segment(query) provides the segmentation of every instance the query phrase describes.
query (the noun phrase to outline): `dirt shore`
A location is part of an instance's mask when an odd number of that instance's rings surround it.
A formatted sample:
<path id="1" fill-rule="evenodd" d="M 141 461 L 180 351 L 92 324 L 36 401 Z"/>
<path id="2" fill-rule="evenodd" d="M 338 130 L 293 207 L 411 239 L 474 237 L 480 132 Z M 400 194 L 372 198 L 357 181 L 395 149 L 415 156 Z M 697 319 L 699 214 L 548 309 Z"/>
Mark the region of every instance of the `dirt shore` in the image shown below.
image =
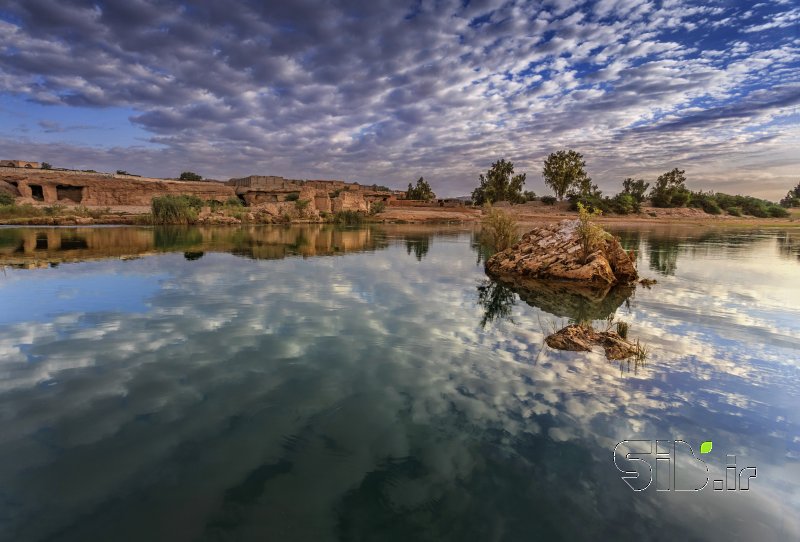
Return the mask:
<path id="1" fill-rule="evenodd" d="M 699 209 L 689 208 L 666 209 L 645 207 L 640 214 L 624 215 L 605 215 L 596 219 L 599 223 L 621 227 L 643 227 L 662 224 L 689 225 L 708 227 L 800 227 L 800 209 L 790 209 L 791 216 L 786 218 L 759 218 L 748 216 L 736 217 L 725 215 L 710 215 Z M 0 220 L 0 225 L 79 225 L 144 224 L 149 207 L 118 206 L 114 207 L 86 207 L 93 211 L 103 212 L 103 216 L 70 216 L 68 207 L 64 215 L 27 217 L 11 217 Z M 369 218 L 368 222 L 404 224 L 470 224 L 479 223 L 482 217 L 482 209 L 470 207 L 390 207 L 377 215 Z M 576 217 L 577 213 L 569 211 L 566 202 L 548 206 L 535 201 L 534 204 L 502 205 L 496 206 L 515 217 L 521 229 L 527 230 L 539 225 Z"/>

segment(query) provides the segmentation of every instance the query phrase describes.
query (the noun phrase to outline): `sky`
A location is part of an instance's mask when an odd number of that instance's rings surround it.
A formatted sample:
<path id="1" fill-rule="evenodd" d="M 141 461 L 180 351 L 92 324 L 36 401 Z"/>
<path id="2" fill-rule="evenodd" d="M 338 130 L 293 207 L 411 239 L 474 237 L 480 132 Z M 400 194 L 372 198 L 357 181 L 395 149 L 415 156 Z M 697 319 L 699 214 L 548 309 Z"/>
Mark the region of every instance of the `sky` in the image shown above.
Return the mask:
<path id="1" fill-rule="evenodd" d="M 761 3 L 711 0 L 701 2 L 609 0 L 587 2 L 470 0 L 353 2 L 333 0 L 190 2 L 159 0 L 84 1 L 78 0 L 0 0 L 0 158 L 46 161 L 56 166 L 172 177 L 187 170 L 221 180 L 253 174 L 306 179 L 338 179 L 400 188 L 424 175 L 439 196 L 468 195 L 494 160 L 506 158 L 527 175 L 526 189 L 547 195 L 541 174 L 543 160 L 550 152 L 571 147 L 584 155 L 589 175 L 605 193 L 616 193 L 627 176 L 651 181 L 674 166 L 686 170 L 689 188 L 748 194 L 777 200 L 800 180 L 800 5 L 797 0 L 780 0 Z"/>

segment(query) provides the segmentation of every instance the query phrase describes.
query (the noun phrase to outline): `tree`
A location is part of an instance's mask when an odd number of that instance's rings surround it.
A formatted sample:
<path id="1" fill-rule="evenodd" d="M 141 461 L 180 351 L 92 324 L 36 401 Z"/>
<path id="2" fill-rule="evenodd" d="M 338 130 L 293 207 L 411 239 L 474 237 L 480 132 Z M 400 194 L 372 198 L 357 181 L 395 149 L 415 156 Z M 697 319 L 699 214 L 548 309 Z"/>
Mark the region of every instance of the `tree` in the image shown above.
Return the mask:
<path id="1" fill-rule="evenodd" d="M 790 190 L 784 198 L 780 201 L 780 205 L 784 207 L 800 207 L 800 183 L 798 183 L 797 186 Z"/>
<path id="2" fill-rule="evenodd" d="M 424 200 L 426 201 L 435 198 L 435 194 L 430 185 L 422 176 L 417 181 L 415 187 L 409 182 L 406 194 L 406 199 L 419 200 Z"/>
<path id="3" fill-rule="evenodd" d="M 631 195 L 636 202 L 641 203 L 645 200 L 645 194 L 650 184 L 641 179 L 635 180 L 632 178 L 626 178 L 623 182 L 623 192 L 621 193 Z"/>
<path id="4" fill-rule="evenodd" d="M 184 171 L 186 172 L 182 172 L 179 178 L 180 180 L 191 181 L 197 181 L 202 180 L 203 177 L 193 172 L 189 171 Z"/>
<path id="5" fill-rule="evenodd" d="M 653 202 L 656 207 L 671 207 L 682 206 L 689 202 L 690 196 L 685 184 L 686 179 L 684 170 L 674 169 L 659 176 L 654 187 L 652 188 L 650 196 Z"/>
<path id="6" fill-rule="evenodd" d="M 46 162 L 42 162 L 41 165 L 41 169 L 48 170 L 52 169 L 52 165 L 50 163 Z"/>
<path id="7" fill-rule="evenodd" d="M 502 201 L 508 201 L 512 203 L 521 203 L 526 200 L 522 190 L 526 177 L 526 173 L 514 175 L 514 167 L 513 163 L 502 158 L 491 165 L 486 175 L 480 174 L 479 179 L 479 186 L 475 188 L 472 194 L 473 204 L 480 205 Z"/>
<path id="8" fill-rule="evenodd" d="M 581 191 L 580 185 L 588 183 L 591 187 L 591 181 L 588 177 L 585 170 L 585 163 L 581 154 L 572 150 L 559 150 L 549 155 L 545 160 L 542 174 L 543 174 L 545 184 L 553 190 L 559 200 L 563 200 L 565 194 L 573 187 L 579 187 L 577 191 Z"/>

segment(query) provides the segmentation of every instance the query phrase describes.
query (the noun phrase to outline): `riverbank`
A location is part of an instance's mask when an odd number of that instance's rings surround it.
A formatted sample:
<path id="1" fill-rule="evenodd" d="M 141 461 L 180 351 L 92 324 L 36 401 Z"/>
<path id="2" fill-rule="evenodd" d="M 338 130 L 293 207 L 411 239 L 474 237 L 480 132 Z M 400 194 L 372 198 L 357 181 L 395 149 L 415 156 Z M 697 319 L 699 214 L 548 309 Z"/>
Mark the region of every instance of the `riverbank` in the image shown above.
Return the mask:
<path id="1" fill-rule="evenodd" d="M 25 205 L 16 207 L 13 211 L 0 216 L 0 225 L 31 226 L 143 225 L 153 224 L 149 206 L 107 206 Z M 595 219 L 600 223 L 619 227 L 659 224 L 676 224 L 706 226 L 743 227 L 800 227 L 800 209 L 789 209 L 790 216 L 786 218 L 761 218 L 749 216 L 710 215 L 699 209 L 689 208 L 675 208 L 669 209 L 644 207 L 641 213 L 625 215 L 605 215 Z M 468 206 L 458 207 L 389 207 L 374 215 L 360 214 L 360 220 L 365 223 L 404 224 L 478 224 L 483 216 L 483 209 Z M 569 210 L 565 204 L 531 206 L 523 204 L 499 207 L 505 212 L 513 216 L 521 229 L 528 229 L 540 225 L 577 217 L 577 213 Z M 200 223 L 210 225 L 266 224 L 275 223 L 272 217 L 268 220 L 248 207 L 242 207 L 231 213 L 224 210 L 203 213 Z M 335 221 L 335 215 L 329 214 L 319 220 L 291 219 L 285 223 L 329 223 Z"/>

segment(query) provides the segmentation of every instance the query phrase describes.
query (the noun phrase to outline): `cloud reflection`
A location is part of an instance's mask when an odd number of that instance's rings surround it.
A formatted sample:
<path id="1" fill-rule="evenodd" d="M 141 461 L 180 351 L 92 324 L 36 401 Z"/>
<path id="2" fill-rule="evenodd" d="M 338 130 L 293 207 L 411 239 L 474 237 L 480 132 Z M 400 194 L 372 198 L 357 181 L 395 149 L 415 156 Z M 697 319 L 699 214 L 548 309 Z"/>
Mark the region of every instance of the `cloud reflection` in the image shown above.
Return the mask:
<path id="1" fill-rule="evenodd" d="M 49 280 L 69 281 L 86 273 L 152 277 L 157 289 L 140 292 L 145 311 L 93 311 L 76 298 L 71 310 L 0 326 L 0 497 L 4 500 L 0 534 L 15 540 L 109 538 L 143 539 L 288 538 L 324 540 L 371 537 L 387 532 L 398 539 L 522 538 L 534 531 L 550 538 L 603 536 L 659 538 L 660 533 L 710 539 L 761 534 L 792 535 L 800 531 L 791 516 L 800 494 L 784 480 L 796 470 L 799 426 L 792 416 L 798 406 L 796 325 L 781 321 L 781 310 L 796 314 L 796 298 L 780 266 L 797 264 L 756 247 L 741 248 L 760 265 L 744 262 L 736 274 L 724 271 L 711 255 L 687 254 L 673 277 L 666 277 L 653 291 L 639 290 L 623 316 L 655 351 L 649 365 L 637 374 L 622 373 L 599 353 L 540 352 L 543 311 L 519 302 L 509 310 L 514 319 L 481 329 L 482 308 L 476 302 L 475 283 L 484 276 L 470 248 L 470 235 L 431 237 L 426 257 L 418 261 L 399 234 L 382 235 L 384 250 L 330 258 L 252 260 L 212 251 L 199 260 L 186 261 L 183 251 L 130 261 L 102 260 L 44 270 L 11 269 L 0 286 L 0 301 L 14 288 L 37 294 Z M 609 458 L 616 441 L 637 436 L 712 440 L 720 449 L 734 451 L 759 465 L 759 491 L 745 502 L 707 494 L 685 499 L 641 498 L 634 507 Z M 744 302 L 737 294 L 768 255 L 774 282 L 761 290 L 765 311 L 746 320 L 744 339 L 726 333 Z M 726 287 L 707 295 L 702 270 L 716 265 Z M 714 532 L 701 530 L 703 518 L 716 518 Z M 783 302 L 772 294 L 781 287 L 790 289 Z M 733 520 L 746 513 L 752 521 L 743 527 Z"/>

